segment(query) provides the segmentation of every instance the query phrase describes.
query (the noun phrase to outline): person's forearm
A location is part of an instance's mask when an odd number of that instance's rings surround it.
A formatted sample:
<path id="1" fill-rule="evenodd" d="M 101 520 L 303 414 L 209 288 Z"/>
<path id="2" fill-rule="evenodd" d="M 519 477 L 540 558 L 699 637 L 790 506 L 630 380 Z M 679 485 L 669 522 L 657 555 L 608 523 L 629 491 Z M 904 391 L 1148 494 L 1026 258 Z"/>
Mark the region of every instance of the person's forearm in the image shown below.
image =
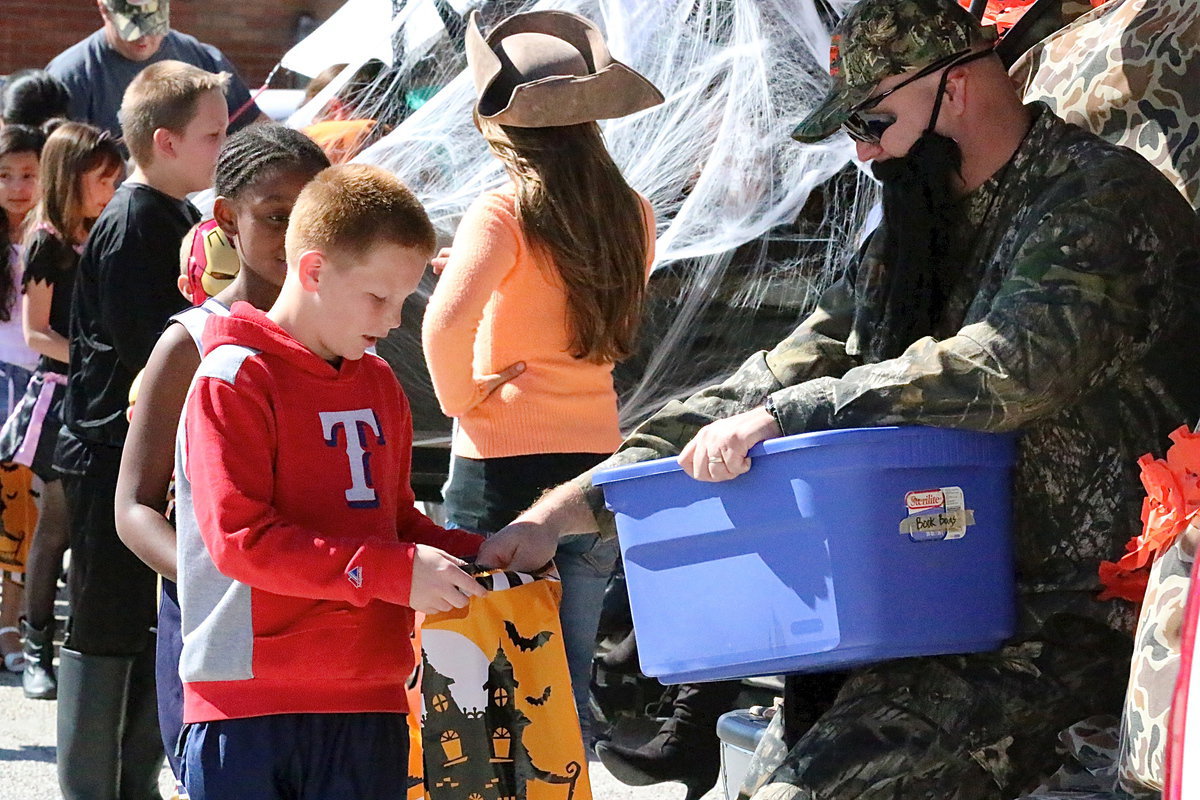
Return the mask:
<path id="1" fill-rule="evenodd" d="M 140 559 L 160 575 L 169 580 L 176 581 L 177 574 L 176 531 L 161 513 L 145 505 L 134 504 L 123 512 L 118 512 L 117 529 L 122 542 Z"/>
<path id="2" fill-rule="evenodd" d="M 574 482 L 568 482 L 548 491 L 532 506 L 520 515 L 513 523 L 527 523 L 555 531 L 558 537 L 578 534 L 597 533 L 599 529 L 597 522 L 586 501 L 584 494 Z"/>
<path id="3" fill-rule="evenodd" d="M 65 363 L 69 362 L 69 345 L 66 338 L 52 330 L 45 331 L 37 330 L 31 330 L 26 337 L 26 343 L 29 348 L 41 355 Z"/>
<path id="4" fill-rule="evenodd" d="M 511 523 L 485 541 L 481 547 L 477 561 L 484 566 L 531 572 L 541 569 L 554 557 L 559 539 L 565 535 L 598 533 L 598 524 L 581 489 L 573 481 L 559 486 L 545 494 L 541 499 Z"/>

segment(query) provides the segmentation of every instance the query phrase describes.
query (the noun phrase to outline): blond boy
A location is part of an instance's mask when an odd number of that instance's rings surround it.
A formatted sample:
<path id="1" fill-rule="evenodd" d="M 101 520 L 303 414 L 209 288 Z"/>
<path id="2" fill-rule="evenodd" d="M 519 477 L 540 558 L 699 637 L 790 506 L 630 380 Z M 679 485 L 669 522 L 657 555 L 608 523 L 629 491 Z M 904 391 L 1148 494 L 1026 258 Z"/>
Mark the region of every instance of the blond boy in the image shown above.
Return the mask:
<path id="1" fill-rule="evenodd" d="M 115 527 L 113 507 L 116 481 L 128 424 L 125 412 L 129 390 L 169 317 L 186 306 L 175 288 L 179 240 L 200 217 L 185 195 L 209 186 L 228 122 L 224 94 L 228 79 L 179 62 L 163 61 L 146 68 L 127 88 L 120 113 L 124 138 L 136 167 L 91 229 L 74 281 L 68 380 L 63 412 L 64 427 L 54 461 L 63 477 L 70 522 L 71 567 L 70 574 L 71 615 L 59 673 L 57 742 L 60 786 L 65 798 L 156 796 L 163 751 L 157 724 L 154 681 L 156 575 L 120 543 Z"/>

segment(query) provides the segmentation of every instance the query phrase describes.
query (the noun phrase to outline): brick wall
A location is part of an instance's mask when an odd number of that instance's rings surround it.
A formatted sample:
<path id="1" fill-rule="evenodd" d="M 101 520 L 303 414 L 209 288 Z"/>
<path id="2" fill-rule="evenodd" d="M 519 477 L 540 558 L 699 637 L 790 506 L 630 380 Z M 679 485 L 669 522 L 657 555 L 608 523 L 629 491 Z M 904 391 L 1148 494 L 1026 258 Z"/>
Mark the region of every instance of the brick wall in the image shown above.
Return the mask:
<path id="1" fill-rule="evenodd" d="M 339 8 L 344 0 L 171 0 L 172 27 L 222 49 L 251 87 L 260 85 L 270 69 L 292 44 L 298 20 L 304 13 L 321 22 Z M 100 27 L 100 17 L 94 0 L 0 0 L 0 74 L 7 74 L 22 68 L 43 66 L 58 53 Z"/>

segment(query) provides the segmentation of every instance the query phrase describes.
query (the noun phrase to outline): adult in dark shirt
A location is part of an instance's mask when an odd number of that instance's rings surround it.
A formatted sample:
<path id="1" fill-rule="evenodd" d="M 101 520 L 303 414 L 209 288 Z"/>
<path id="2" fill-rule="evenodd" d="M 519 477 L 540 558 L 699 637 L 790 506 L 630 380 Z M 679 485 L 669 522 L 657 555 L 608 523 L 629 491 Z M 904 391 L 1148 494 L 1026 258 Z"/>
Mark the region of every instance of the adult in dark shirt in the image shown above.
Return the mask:
<path id="1" fill-rule="evenodd" d="M 156 575 L 120 542 L 114 524 L 114 495 L 127 424 L 126 412 L 130 387 L 171 315 L 186 306 L 176 287 L 180 241 L 200 216 L 185 195 L 210 186 L 228 121 L 224 92 L 226 78 L 180 62 L 166 61 L 148 66 L 128 87 L 120 112 L 124 137 L 136 167 L 93 226 L 77 269 L 70 329 L 68 384 L 56 464 L 61 472 L 71 519 L 71 618 L 61 655 L 58 698 L 58 763 L 60 787 L 65 798 L 153 797 L 164 754 L 158 731 L 154 680 Z"/>
<path id="2" fill-rule="evenodd" d="M 220 50 L 189 35 L 169 30 L 169 0 L 150 0 L 138 4 L 123 0 L 97 0 L 104 27 L 57 55 L 45 70 L 65 84 L 70 94 L 69 115 L 71 119 L 90 123 L 108 131 L 115 136 L 121 136 L 118 112 L 125 90 L 136 75 L 148 65 L 167 60 L 181 61 L 213 73 L 227 72 L 231 75 L 227 96 L 231 133 L 253 122 L 268 119 L 252 101 L 249 91 L 233 66 Z"/>

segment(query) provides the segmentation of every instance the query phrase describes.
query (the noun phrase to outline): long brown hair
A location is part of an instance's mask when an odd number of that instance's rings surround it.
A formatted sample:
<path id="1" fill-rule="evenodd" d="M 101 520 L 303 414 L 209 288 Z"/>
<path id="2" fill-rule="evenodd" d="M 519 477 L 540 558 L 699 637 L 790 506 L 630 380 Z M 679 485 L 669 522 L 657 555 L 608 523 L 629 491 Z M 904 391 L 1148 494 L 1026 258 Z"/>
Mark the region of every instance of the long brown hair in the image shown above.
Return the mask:
<path id="1" fill-rule="evenodd" d="M 106 176 L 123 168 L 123 161 L 117 145 L 108 133 L 90 125 L 77 122 L 66 122 L 57 127 L 47 139 L 41 156 L 41 179 L 40 200 L 33 213 L 33 225 L 29 228 L 30 236 L 40 225 L 50 225 L 63 242 L 71 246 L 83 244 L 78 234 L 88 232 L 94 219 L 84 219 L 82 178 L 85 174 L 101 167 L 107 168 Z"/>
<path id="2" fill-rule="evenodd" d="M 641 203 L 636 193 L 629 187 L 605 147 L 598 125 L 594 122 L 564 127 L 522 128 L 503 126 L 477 118 L 477 122 L 490 148 L 504 164 L 517 187 L 516 202 L 518 221 L 532 245 L 543 249 L 561 277 L 567 296 L 571 355 L 597 363 L 622 360 L 633 353 L 645 294 L 647 235 Z"/>

